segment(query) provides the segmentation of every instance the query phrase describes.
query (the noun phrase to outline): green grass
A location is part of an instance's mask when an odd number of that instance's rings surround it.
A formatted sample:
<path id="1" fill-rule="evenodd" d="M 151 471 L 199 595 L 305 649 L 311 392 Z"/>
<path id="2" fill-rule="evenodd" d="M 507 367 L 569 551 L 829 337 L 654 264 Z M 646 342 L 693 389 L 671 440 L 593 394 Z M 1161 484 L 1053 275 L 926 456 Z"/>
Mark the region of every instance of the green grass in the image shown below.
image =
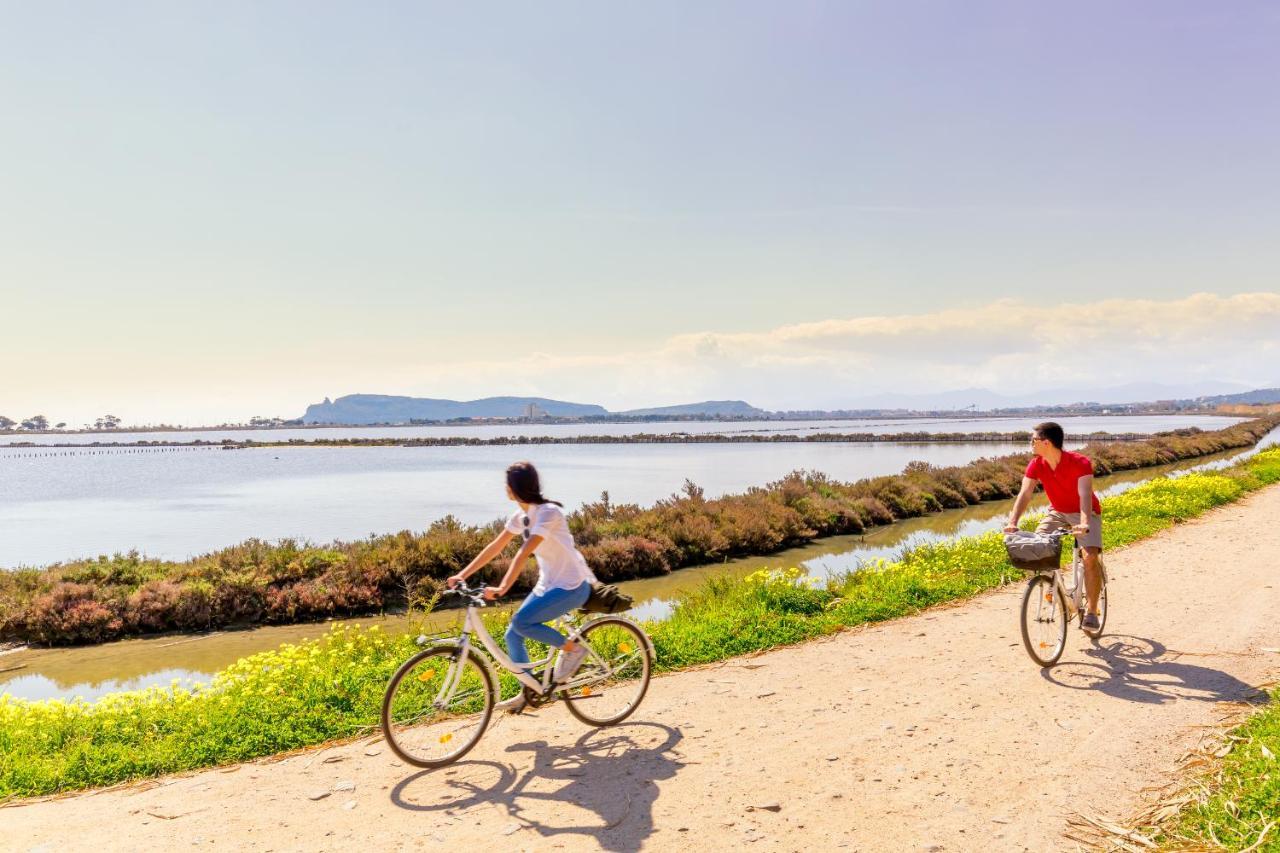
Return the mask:
<path id="1" fill-rule="evenodd" d="M 382 692 L 391 673 L 416 647 L 412 637 L 388 637 L 378 630 L 336 625 L 326 637 L 247 657 L 216 676 L 210 684 L 190 691 L 177 685 L 109 696 L 95 702 L 23 701 L 0 695 L 0 799 L 52 793 L 248 759 L 369 732 L 376 724 Z M 799 570 L 760 572 L 741 580 L 715 579 L 679 601 L 669 619 L 646 626 L 654 639 L 659 670 L 673 670 L 815 638 L 850 626 L 908 615 L 938 603 L 964 598 L 1023 576 L 1007 563 L 999 533 L 912 548 L 894 562 L 878 562 L 822 585 L 804 577 Z M 1129 543 L 1280 480 L 1280 449 L 1273 449 L 1219 472 L 1156 480 L 1105 501 L 1105 543 L 1109 548 Z M 505 616 L 494 616 L 490 629 L 500 637 Z M 514 682 L 504 674 L 504 696 L 514 691 Z"/>
<path id="2" fill-rule="evenodd" d="M 1178 821 L 1164 833 L 1163 840 L 1168 847 L 1181 848 L 1242 850 L 1250 848 L 1262 837 L 1262 843 L 1254 850 L 1280 852 L 1280 691 L 1275 691 L 1266 709 L 1252 716 L 1248 722 L 1233 732 L 1235 746 L 1212 776 L 1203 780 L 1207 796 L 1204 801 L 1185 810 Z"/>

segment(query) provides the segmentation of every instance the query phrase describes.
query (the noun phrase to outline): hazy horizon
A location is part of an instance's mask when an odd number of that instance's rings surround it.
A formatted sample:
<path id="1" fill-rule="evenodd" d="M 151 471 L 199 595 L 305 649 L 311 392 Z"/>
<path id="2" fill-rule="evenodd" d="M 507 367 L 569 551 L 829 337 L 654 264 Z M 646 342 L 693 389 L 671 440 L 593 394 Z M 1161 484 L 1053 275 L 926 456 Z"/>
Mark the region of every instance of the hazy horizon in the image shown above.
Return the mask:
<path id="1" fill-rule="evenodd" d="M 13 4 L 0 37 L 0 338 L 6 343 L 0 414 L 20 420 L 39 413 L 77 427 L 109 412 L 129 423 L 211 423 L 300 414 L 308 403 L 356 392 L 464 399 L 516 394 L 599 404 L 613 410 L 737 398 L 766 409 L 841 409 L 872 395 L 986 387 L 998 393 L 1135 383 L 1276 385 L 1279 348 L 1280 115 L 1271 89 L 1279 68 L 1280 7 L 1255 1 L 1215 7 L 1193 2 L 1101 4 L 797 2 L 715 2 L 624 7 L 572 2 L 487 8 L 392 2 L 333 8 L 304 4 Z"/>
<path id="2" fill-rule="evenodd" d="M 1181 385 L 1139 382 L 1111 387 L 1027 389 L 1003 393 L 986 388 L 960 388 L 914 394 L 891 392 L 870 395 L 851 401 L 846 410 L 871 410 L 960 411 L 973 408 L 977 415 L 1004 408 L 1066 405 L 1083 402 L 1109 404 L 1155 402 L 1166 399 L 1184 399 L 1240 393 L 1261 388 L 1214 381 Z M 119 428 L 158 426 L 189 428 L 214 427 L 224 424 L 245 424 L 249 419 L 227 418 L 186 422 L 170 420 L 133 421 L 122 417 Z M 275 414 L 259 414 L 249 417 L 280 418 L 289 421 L 301 418 L 303 410 L 313 404 L 349 396 L 407 396 L 355 391 L 348 394 L 331 395 Z M 609 415 L 624 415 L 628 412 L 701 403 L 712 400 L 677 400 L 645 407 L 608 408 Z M 809 406 L 800 406 L 789 409 L 768 409 L 748 399 L 741 401 L 769 414 L 801 411 L 832 412 L 840 409 Z M 66 420 L 65 430 L 78 430 L 92 426 L 93 417 L 82 422 Z M 491 396 L 461 399 L 460 402 L 475 402 L 496 397 L 528 396 L 497 394 Z M 592 399 L 561 399 L 561 403 L 596 404 Z M 51 428 L 63 418 L 48 416 Z M 1271 383 L 1265 387 L 1280 387 L 1280 383 Z"/>

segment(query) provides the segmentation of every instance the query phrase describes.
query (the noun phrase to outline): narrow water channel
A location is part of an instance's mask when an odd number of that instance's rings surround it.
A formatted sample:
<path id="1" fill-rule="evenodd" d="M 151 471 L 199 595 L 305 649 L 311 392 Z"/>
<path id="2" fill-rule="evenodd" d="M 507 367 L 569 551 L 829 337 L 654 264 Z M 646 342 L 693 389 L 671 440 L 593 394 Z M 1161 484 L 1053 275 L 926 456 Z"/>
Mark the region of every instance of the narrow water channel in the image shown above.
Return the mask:
<path id="1" fill-rule="evenodd" d="M 75 648 L 25 649 L 0 654 L 0 691 L 21 699 L 82 698 L 89 701 L 109 693 L 171 683 L 175 679 L 187 684 L 203 681 L 240 658 L 287 643 L 320 636 L 329 629 L 326 622 L 190 635 L 172 635 Z M 620 585 L 638 602 L 631 615 L 656 621 L 666 617 L 679 595 L 713 576 L 742 576 L 760 569 L 799 566 L 816 576 L 827 576 L 853 570 L 868 560 L 892 557 L 911 545 L 977 534 L 1000 527 L 1009 510 L 1008 500 L 948 511 L 873 529 L 865 535 L 832 537 L 764 557 L 751 557 L 683 569 L 664 577 L 631 581 Z M 1256 448 L 1099 478 L 1101 494 L 1115 494 L 1158 476 L 1224 466 L 1280 441 L 1280 429 L 1265 438 Z M 389 632 L 403 632 L 415 628 L 404 615 L 389 615 L 342 620 L 347 623 L 366 626 L 381 625 Z M 441 611 L 427 616 L 432 627 L 442 630 L 459 622 L 460 611 Z"/>

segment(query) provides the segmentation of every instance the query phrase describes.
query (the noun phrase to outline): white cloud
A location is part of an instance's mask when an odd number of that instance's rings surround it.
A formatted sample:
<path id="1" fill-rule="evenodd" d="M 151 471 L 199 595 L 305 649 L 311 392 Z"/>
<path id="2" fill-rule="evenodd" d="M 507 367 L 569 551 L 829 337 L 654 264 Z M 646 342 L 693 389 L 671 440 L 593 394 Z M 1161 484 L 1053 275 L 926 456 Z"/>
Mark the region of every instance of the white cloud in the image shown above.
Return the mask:
<path id="1" fill-rule="evenodd" d="M 456 364 L 421 375 L 414 392 L 478 396 L 482 393 L 535 393 L 620 408 L 712 398 L 742 398 L 765 408 L 838 407 L 867 394 L 889 391 L 913 393 L 980 387 L 1006 392 L 1070 385 L 1100 388 L 1134 382 L 1183 383 L 1205 379 L 1260 384 L 1280 380 L 1280 369 L 1273 364 L 1280 333 L 1280 293 L 1261 292 L 1226 296 L 1204 293 L 1169 301 L 1120 299 L 1083 303 L 1004 299 L 976 307 L 925 313 L 826 319 L 755 332 L 707 331 L 673 337 L 646 350 L 566 356 L 546 352 L 512 361 Z"/>
<path id="2" fill-rule="evenodd" d="M 915 394 L 974 388 L 1009 394 L 1056 388 L 1102 389 L 1134 382 L 1186 385 L 1206 381 L 1233 382 L 1260 388 L 1280 383 L 1280 292 L 1206 294 L 1167 300 L 1112 300 L 1056 303 L 1006 299 L 971 307 L 910 314 L 829 318 L 753 332 L 709 330 L 653 341 L 651 346 L 571 354 L 552 350 L 494 358 L 449 360 L 399 349 L 272 355 L 228 353 L 217 362 L 150 363 L 150 352 L 140 349 L 131 361 L 73 359 L 58 370 L 42 361 L 43 370 L 12 372 L 0 392 L 0 413 L 19 418 L 39 411 L 77 425 L 109 411 L 136 422 L 210 423 L 257 414 L 295 416 L 321 397 L 360 392 L 471 399 L 498 394 L 526 394 L 601 404 L 614 410 L 708 399 L 742 399 L 769 409 L 840 408 L 883 393 Z"/>

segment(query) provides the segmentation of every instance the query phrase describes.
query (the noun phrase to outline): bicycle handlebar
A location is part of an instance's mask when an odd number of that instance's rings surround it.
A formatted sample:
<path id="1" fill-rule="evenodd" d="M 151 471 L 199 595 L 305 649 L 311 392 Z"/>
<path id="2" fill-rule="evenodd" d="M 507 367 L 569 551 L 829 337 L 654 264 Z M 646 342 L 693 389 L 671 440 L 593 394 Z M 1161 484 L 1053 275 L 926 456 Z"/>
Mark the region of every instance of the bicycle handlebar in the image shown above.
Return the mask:
<path id="1" fill-rule="evenodd" d="M 470 587 L 463 581 L 453 588 L 446 588 L 442 594 L 451 594 L 470 599 L 472 603 L 482 607 L 487 606 L 488 603 L 484 596 L 484 586 Z"/>

